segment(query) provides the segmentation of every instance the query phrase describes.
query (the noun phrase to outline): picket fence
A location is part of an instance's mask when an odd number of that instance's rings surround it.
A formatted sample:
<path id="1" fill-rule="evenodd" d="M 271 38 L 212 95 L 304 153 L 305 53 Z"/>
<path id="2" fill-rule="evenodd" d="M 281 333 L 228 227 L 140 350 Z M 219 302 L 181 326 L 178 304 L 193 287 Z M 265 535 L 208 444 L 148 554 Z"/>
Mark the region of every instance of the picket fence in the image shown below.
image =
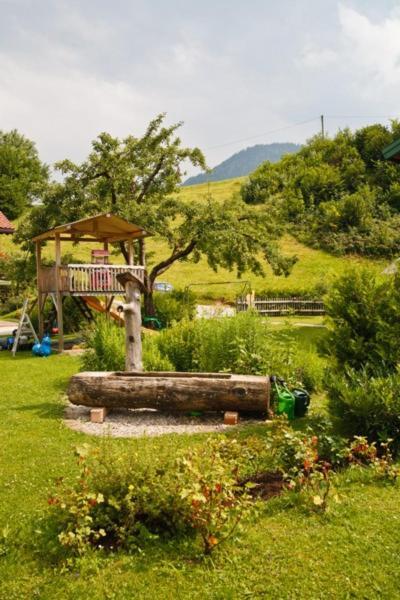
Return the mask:
<path id="1" fill-rule="evenodd" d="M 276 316 L 288 314 L 307 315 L 321 315 L 325 314 L 325 308 L 322 300 L 310 300 L 296 297 L 278 298 L 268 298 L 258 297 L 253 294 L 247 294 L 246 296 L 238 297 L 236 301 L 236 308 L 237 312 L 242 312 L 251 308 L 256 310 L 261 315 L 272 316 Z"/>

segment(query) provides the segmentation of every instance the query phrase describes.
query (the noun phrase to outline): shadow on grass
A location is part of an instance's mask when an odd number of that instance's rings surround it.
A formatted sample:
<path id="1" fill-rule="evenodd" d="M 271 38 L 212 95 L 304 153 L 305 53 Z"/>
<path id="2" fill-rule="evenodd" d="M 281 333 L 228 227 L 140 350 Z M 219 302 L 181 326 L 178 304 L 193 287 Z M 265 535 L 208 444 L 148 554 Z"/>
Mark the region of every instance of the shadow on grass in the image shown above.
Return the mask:
<path id="1" fill-rule="evenodd" d="M 32 412 L 38 417 L 42 419 L 58 419 L 62 417 L 63 411 L 63 407 L 61 403 L 44 402 L 37 404 L 29 404 L 13 408 L 16 412 Z"/>

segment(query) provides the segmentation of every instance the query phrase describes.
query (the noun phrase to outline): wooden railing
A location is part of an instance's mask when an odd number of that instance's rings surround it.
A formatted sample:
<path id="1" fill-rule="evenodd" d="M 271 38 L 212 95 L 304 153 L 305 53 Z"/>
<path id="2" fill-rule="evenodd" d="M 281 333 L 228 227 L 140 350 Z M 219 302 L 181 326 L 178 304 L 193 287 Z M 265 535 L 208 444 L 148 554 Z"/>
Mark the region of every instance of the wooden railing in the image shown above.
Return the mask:
<path id="1" fill-rule="evenodd" d="M 249 296 L 237 298 L 236 303 L 236 308 L 238 312 L 246 311 L 250 308 L 255 309 L 259 314 L 264 315 L 275 316 L 286 314 L 311 315 L 321 315 L 325 314 L 325 308 L 322 300 L 310 300 L 299 298 L 265 298 L 255 297 L 251 294 L 247 295 Z"/>
<path id="2" fill-rule="evenodd" d="M 112 265 L 72 264 L 68 265 L 63 265 L 58 268 L 59 288 L 63 294 L 80 295 L 122 294 L 124 291 L 122 287 L 118 282 L 117 275 L 126 272 L 130 272 L 143 281 L 144 277 L 144 266 Z M 40 273 L 41 281 L 41 288 L 43 292 L 56 292 L 56 266 L 52 267 L 41 267 Z"/>

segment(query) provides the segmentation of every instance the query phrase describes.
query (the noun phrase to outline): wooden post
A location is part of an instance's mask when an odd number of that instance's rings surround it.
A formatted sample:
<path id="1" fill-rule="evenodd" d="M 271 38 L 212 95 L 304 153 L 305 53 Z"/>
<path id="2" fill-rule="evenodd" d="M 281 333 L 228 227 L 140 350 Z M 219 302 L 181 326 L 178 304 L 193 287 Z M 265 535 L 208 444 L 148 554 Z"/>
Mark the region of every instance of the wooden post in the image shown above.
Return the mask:
<path id="1" fill-rule="evenodd" d="M 136 277 L 127 271 L 116 276 L 119 282 L 125 288 L 126 300 L 126 304 L 122 307 L 124 312 L 126 337 L 126 350 L 125 367 L 126 371 L 143 371 L 142 358 L 141 329 L 141 309 L 140 296 L 142 288 L 142 282 Z"/>
<path id="2" fill-rule="evenodd" d="M 61 276 L 60 272 L 61 262 L 61 248 L 60 235 L 56 233 L 55 240 L 55 252 L 56 274 L 56 303 L 57 313 L 58 337 L 58 348 L 59 352 L 63 352 L 64 348 L 63 321 L 62 293 L 61 288 Z"/>
<path id="3" fill-rule="evenodd" d="M 130 265 L 134 265 L 134 257 L 133 244 L 132 240 L 129 240 L 128 243 L 128 264 Z"/>
<path id="4" fill-rule="evenodd" d="M 43 295 L 42 286 L 41 263 L 41 245 L 40 241 L 35 242 L 36 256 L 36 265 L 37 279 L 38 301 L 38 325 L 39 337 L 40 341 L 43 338 L 44 332 L 43 307 L 44 309 Z"/>

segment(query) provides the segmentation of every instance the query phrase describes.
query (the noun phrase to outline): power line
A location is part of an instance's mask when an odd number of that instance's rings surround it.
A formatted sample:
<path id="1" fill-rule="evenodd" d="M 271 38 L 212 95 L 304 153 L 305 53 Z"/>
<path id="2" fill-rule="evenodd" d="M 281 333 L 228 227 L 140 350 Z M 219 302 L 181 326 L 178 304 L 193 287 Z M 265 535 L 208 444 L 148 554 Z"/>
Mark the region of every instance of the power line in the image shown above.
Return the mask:
<path id="1" fill-rule="evenodd" d="M 247 141 L 257 138 L 276 133 L 296 127 L 302 125 L 316 121 L 320 117 L 313 117 L 313 118 L 276 129 L 244 138 L 228 142 L 210 147 L 204 149 L 207 150 L 211 150 Z"/>
<path id="2" fill-rule="evenodd" d="M 320 120 L 321 124 L 321 133 L 323 138 L 325 131 L 324 122 L 324 118 L 335 119 L 393 119 L 398 118 L 398 116 L 390 115 L 321 115 L 320 117 L 316 117 L 272 130 L 267 131 L 262 133 L 231 141 L 205 148 L 205 151 L 217 149 L 228 146 L 248 141 L 297 127 L 306 124 Z"/>
<path id="3" fill-rule="evenodd" d="M 398 116 L 390 115 L 324 115 L 328 118 L 335 119 L 391 119 L 398 118 Z"/>

